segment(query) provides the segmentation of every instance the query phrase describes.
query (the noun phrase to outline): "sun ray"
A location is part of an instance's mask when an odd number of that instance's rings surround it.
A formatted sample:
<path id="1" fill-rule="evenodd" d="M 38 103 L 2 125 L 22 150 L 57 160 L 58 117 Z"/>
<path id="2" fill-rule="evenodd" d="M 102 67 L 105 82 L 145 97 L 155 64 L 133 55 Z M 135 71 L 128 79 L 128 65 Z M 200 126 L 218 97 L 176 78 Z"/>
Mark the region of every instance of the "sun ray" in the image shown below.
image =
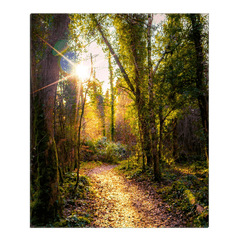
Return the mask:
<path id="1" fill-rule="evenodd" d="M 44 42 L 50 47 L 53 49 L 66 60 L 72 65 L 75 67 L 78 65 L 76 64 L 75 64 L 70 60 L 67 58 L 60 52 L 52 46 L 46 41 L 42 38 L 36 34 L 36 36 Z M 70 76 L 65 77 L 54 82 L 35 91 L 31 92 L 31 94 L 35 93 L 41 90 L 53 85 L 58 83 L 59 82 L 64 80 L 67 79 L 73 75 L 68 75 Z"/>
<path id="2" fill-rule="evenodd" d="M 54 50 L 66 60 L 71 64 L 74 66 L 76 66 L 76 64 L 75 64 L 70 60 L 66 57 L 60 52 L 52 46 L 46 41 L 39 36 L 37 34 L 38 37 L 50 47 Z"/>
<path id="3" fill-rule="evenodd" d="M 75 72 L 78 76 L 83 75 L 79 78 L 83 77 L 87 77 L 88 71 L 88 67 L 85 66 L 81 64 L 76 64 L 74 63 L 66 57 L 60 52 L 45 40 L 36 34 L 35 35 L 50 47 L 54 50 L 67 61 L 72 65 L 74 66 L 76 71 Z M 35 91 L 31 92 L 31 94 L 35 93 L 41 90 L 51 86 L 58 83 L 59 82 L 69 78 L 71 76 L 75 74 L 72 74 L 68 76 L 58 80 L 50 84 L 39 89 Z M 94 63 L 97 65 L 98 65 L 105 60 L 103 59 Z M 104 57 L 108 59 L 110 57 Z M 83 56 L 82 59 L 83 61 Z M 81 67 L 78 67 L 79 66 Z"/>
<path id="4" fill-rule="evenodd" d="M 50 86 L 51 86 L 60 82 L 67 79 L 73 75 L 68 75 L 70 76 L 67 76 L 54 82 L 39 89 L 35 91 L 31 92 L 31 94 L 35 93 Z"/>

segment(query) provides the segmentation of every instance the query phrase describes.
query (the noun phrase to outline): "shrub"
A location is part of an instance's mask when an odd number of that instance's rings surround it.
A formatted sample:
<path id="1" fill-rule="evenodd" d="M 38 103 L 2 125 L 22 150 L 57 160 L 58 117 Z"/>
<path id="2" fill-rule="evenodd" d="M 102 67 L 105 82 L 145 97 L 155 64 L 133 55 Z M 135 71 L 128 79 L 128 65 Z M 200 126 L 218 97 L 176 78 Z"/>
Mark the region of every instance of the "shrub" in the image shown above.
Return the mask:
<path id="1" fill-rule="evenodd" d="M 123 145 L 119 143 L 110 142 L 104 137 L 96 141 L 97 152 L 98 158 L 99 159 L 104 162 L 113 163 L 118 163 L 119 160 L 123 159 L 126 155 L 126 147 Z"/>
<path id="2" fill-rule="evenodd" d="M 100 161 L 110 163 L 116 163 L 126 157 L 127 157 L 127 150 L 126 146 L 120 143 L 116 143 L 114 142 L 108 141 L 106 137 L 103 137 L 96 140 L 90 141 L 92 140 L 87 140 L 84 144 L 84 159 L 85 161 L 89 161 L 93 160 L 96 161 Z"/>

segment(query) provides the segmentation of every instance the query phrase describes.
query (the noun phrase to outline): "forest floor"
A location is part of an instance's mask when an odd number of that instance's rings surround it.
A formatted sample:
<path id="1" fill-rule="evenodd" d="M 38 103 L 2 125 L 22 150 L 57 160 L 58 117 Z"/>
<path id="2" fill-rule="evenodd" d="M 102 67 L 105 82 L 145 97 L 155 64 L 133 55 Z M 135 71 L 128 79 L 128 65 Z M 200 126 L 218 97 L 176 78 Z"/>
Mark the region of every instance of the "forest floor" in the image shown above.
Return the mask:
<path id="1" fill-rule="evenodd" d="M 182 214 L 177 214 L 167 211 L 169 206 L 161 200 L 161 199 L 154 188 L 152 188 L 151 183 L 147 181 L 137 182 L 132 179 L 128 179 L 114 169 L 117 165 L 104 165 L 94 168 L 85 173 L 91 178 L 93 194 L 79 205 L 78 211 L 82 213 L 87 212 L 91 217 L 91 222 L 89 227 L 100 228 L 158 228 L 162 227 L 166 228 L 179 227 L 186 227 L 186 220 Z"/>

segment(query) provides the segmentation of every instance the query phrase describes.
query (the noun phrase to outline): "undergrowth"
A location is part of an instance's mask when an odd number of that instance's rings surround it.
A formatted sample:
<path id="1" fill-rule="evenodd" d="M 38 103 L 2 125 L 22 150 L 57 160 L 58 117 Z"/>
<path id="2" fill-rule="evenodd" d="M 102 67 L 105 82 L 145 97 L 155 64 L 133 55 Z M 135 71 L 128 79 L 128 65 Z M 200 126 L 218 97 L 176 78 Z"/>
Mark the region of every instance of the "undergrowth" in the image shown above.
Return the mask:
<path id="1" fill-rule="evenodd" d="M 104 137 L 96 140 L 85 141 L 82 148 L 83 156 L 83 160 L 80 164 L 80 171 L 79 182 L 75 191 L 75 188 L 77 176 L 76 169 L 72 172 L 68 172 L 64 174 L 61 183 L 59 186 L 59 191 L 61 199 L 61 204 L 64 215 L 59 217 L 52 222 L 47 224 L 39 224 L 31 227 L 87 227 L 90 222 L 90 218 L 87 214 L 82 216 L 81 212 L 76 212 L 77 206 L 82 203 L 82 202 L 86 197 L 91 195 L 91 188 L 90 179 L 86 176 L 84 174 L 85 171 L 102 165 L 105 162 L 109 164 L 116 164 L 121 160 L 128 155 L 127 147 L 125 145 L 108 141 L 107 138 Z M 31 209 L 36 201 L 36 193 L 35 189 L 31 185 Z"/>
<path id="2" fill-rule="evenodd" d="M 90 183 L 89 177 L 82 175 L 79 176 L 79 182 L 75 192 L 74 191 L 76 183 L 77 173 L 73 172 L 69 173 L 66 173 L 64 178 L 65 180 L 62 187 L 61 185 L 60 188 L 59 186 L 62 198 L 65 205 L 69 200 L 72 201 L 79 198 L 83 199 L 86 197 L 86 193 L 89 191 Z"/>
<path id="3" fill-rule="evenodd" d="M 74 212 L 66 218 L 65 219 L 61 219 L 59 222 L 55 222 L 55 223 L 51 225 L 54 227 L 75 227 L 73 228 L 80 227 L 86 227 L 86 225 L 90 224 L 90 220 L 86 217 L 79 216 Z"/>
<path id="4" fill-rule="evenodd" d="M 90 223 L 91 219 L 90 214 L 83 214 L 78 210 L 78 206 L 84 204 L 85 199 L 91 196 L 92 192 L 90 178 L 84 175 L 79 175 L 79 181 L 76 190 L 75 189 L 77 174 L 76 172 L 67 172 L 64 176 L 64 181 L 60 187 L 59 185 L 59 192 L 60 192 L 63 215 L 59 218 L 53 222 L 46 224 L 38 224 L 31 227 L 62 227 L 60 228 L 67 227 L 88 227 Z M 95 162 L 94 161 L 87 163 L 83 163 L 82 166 L 85 170 L 90 169 L 102 165 L 101 161 Z M 34 204 L 34 198 L 33 202 Z"/>
<path id="5" fill-rule="evenodd" d="M 94 140 L 91 140 L 85 141 L 84 145 L 86 150 L 84 152 L 84 157 L 85 161 L 92 161 L 90 160 L 105 162 L 110 164 L 114 164 L 119 163 L 119 161 L 125 158 L 129 155 L 129 152 L 124 144 L 108 141 L 106 137 L 102 137 L 102 138 Z"/>
<path id="6" fill-rule="evenodd" d="M 187 217 L 187 227 L 208 227 L 208 216 L 209 212 L 208 201 L 208 169 L 206 164 L 201 161 L 193 161 L 190 163 L 180 163 L 176 164 L 172 161 L 171 164 L 163 163 L 163 170 L 162 174 L 163 178 L 161 184 L 157 184 L 154 180 L 153 172 L 152 168 L 146 167 L 145 171 L 142 171 L 142 164 L 136 161 L 138 160 L 134 156 L 122 162 L 116 169 L 122 173 L 128 178 L 133 178 L 137 181 L 151 180 L 156 192 L 161 195 L 162 200 L 169 205 L 168 211 L 172 212 L 181 211 Z"/>

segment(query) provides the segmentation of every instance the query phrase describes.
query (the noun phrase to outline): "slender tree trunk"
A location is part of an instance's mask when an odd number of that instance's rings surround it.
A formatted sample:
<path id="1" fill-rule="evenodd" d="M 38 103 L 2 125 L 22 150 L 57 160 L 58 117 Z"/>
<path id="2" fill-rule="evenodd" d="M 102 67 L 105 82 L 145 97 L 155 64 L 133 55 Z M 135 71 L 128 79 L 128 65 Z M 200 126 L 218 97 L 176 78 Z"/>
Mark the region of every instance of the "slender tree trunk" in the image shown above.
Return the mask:
<path id="1" fill-rule="evenodd" d="M 155 120 L 154 103 L 154 98 L 153 87 L 154 89 L 153 80 L 152 68 L 151 53 L 151 35 L 152 17 L 150 13 L 148 16 L 148 40 L 147 38 L 148 46 L 148 81 L 149 99 L 149 103 L 150 121 L 150 125 L 152 141 L 151 142 L 151 151 L 154 164 L 154 176 L 157 181 L 161 181 L 161 174 L 159 164 L 159 157 L 157 151 L 158 140 L 156 124 Z"/>
<path id="2" fill-rule="evenodd" d="M 91 71 L 88 83 L 88 86 L 85 92 L 84 97 L 82 93 L 81 108 L 81 113 L 79 121 L 78 136 L 78 146 L 77 148 L 78 152 L 77 169 L 77 178 L 74 190 L 74 194 L 75 193 L 79 182 L 79 174 L 81 155 L 81 145 L 82 147 L 81 138 L 81 134 L 82 122 L 84 114 L 86 99 L 86 98 L 88 91 L 89 87 L 89 83 L 91 79 L 93 71 L 92 54 L 91 56 Z"/>
<path id="3" fill-rule="evenodd" d="M 145 161 L 144 146 L 143 139 L 143 135 L 140 121 L 137 122 L 139 122 L 138 126 L 139 125 L 140 141 L 141 150 L 142 162 L 142 171 L 144 172 L 146 170 Z M 139 155 L 138 156 L 139 158 Z"/>
<path id="4" fill-rule="evenodd" d="M 177 118 L 174 118 L 173 121 L 173 126 L 172 141 L 172 156 L 175 161 L 177 157 Z"/>
<path id="5" fill-rule="evenodd" d="M 159 154 L 158 152 L 159 157 L 159 161 L 162 162 L 162 147 L 163 131 L 163 124 L 164 122 L 162 112 L 162 106 L 160 106 L 159 109 L 159 119 L 160 123 L 159 132 Z"/>
<path id="6" fill-rule="evenodd" d="M 81 82 L 80 90 L 81 104 L 81 114 L 80 116 L 78 129 L 77 148 L 76 164 L 77 170 L 77 177 L 75 187 L 73 192 L 75 193 L 79 182 L 79 174 L 81 158 L 81 134 L 82 122 L 84 114 L 85 102 L 85 98 L 83 96 L 83 87 Z"/>
<path id="7" fill-rule="evenodd" d="M 76 157 L 77 161 L 76 160 L 77 168 L 77 177 L 75 187 L 73 192 L 75 193 L 79 182 L 79 174 L 81 158 L 81 134 L 82 122 L 84 114 L 85 102 L 85 98 L 83 98 L 83 94 L 81 94 L 81 113 L 79 121 L 78 132 L 77 149 L 77 159 Z M 82 87 L 81 85 L 81 89 L 82 91 Z M 82 83 L 81 84 L 82 86 Z"/>
<path id="8" fill-rule="evenodd" d="M 110 81 L 111 97 L 111 140 L 114 141 L 114 99 L 113 84 L 113 76 L 112 69 L 111 60 L 111 56 L 109 53 L 109 59 L 108 57 L 109 63 L 109 67 L 110 77 Z"/>

